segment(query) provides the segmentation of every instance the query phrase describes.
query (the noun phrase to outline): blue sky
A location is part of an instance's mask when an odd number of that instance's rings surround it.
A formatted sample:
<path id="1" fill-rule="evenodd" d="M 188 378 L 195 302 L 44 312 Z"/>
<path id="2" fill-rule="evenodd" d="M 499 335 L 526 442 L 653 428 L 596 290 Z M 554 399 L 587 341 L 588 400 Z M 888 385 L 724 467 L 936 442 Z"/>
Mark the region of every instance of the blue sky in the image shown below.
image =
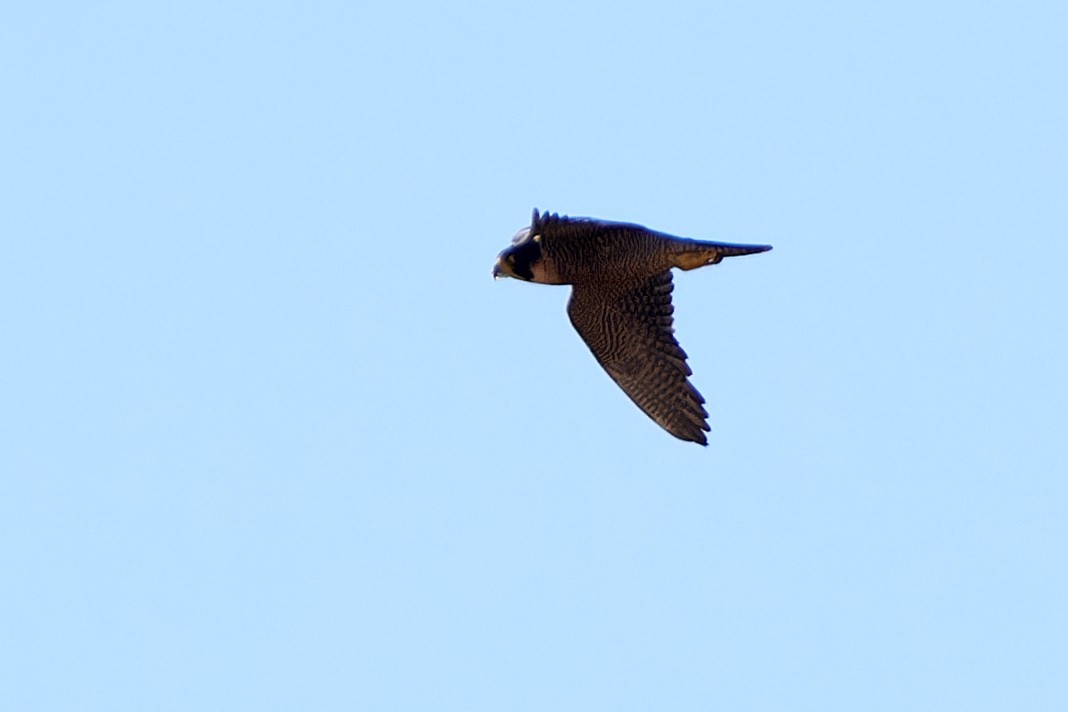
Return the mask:
<path id="1" fill-rule="evenodd" d="M 1060 3 L 363 4 L 7 3 L 0 12 L 0 650 L 0 707 L 7 709 L 726 709 L 1065 709 L 1068 704 L 1068 378 L 1068 239 L 1068 13 Z M 676 326 L 712 418 L 708 449 L 674 440 L 642 415 L 598 367 L 564 315 L 568 289 L 490 280 L 493 259 L 535 208 L 640 223 L 686 237 L 774 244 L 775 251 L 676 276 Z"/>

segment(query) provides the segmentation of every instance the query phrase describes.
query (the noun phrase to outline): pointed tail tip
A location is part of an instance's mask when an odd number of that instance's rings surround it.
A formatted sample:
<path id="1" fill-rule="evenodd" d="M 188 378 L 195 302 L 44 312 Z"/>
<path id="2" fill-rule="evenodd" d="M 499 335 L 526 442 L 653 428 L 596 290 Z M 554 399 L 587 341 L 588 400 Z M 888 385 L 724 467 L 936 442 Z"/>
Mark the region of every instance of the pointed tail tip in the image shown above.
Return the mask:
<path id="1" fill-rule="evenodd" d="M 727 244 L 721 251 L 724 256 L 738 256 L 762 253 L 772 250 L 772 245 L 733 245 Z"/>

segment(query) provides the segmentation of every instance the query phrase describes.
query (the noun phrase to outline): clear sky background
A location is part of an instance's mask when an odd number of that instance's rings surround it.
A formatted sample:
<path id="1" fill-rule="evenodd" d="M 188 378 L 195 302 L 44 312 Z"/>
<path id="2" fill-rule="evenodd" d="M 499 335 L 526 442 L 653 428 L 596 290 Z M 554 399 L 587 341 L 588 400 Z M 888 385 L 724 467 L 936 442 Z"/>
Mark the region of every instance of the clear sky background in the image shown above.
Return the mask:
<path id="1" fill-rule="evenodd" d="M 0 708 L 14 710 L 589 710 L 1068 710 L 1068 12 L 1062 2 L 906 3 L 3 3 L 0 27 Z M 568 289 L 490 280 L 491 263 L 533 209 L 635 222 L 686 237 L 774 244 L 775 251 L 676 276 L 677 331 L 707 402 L 713 428 L 708 449 L 672 439 L 639 412 L 599 368 L 565 317 Z"/>

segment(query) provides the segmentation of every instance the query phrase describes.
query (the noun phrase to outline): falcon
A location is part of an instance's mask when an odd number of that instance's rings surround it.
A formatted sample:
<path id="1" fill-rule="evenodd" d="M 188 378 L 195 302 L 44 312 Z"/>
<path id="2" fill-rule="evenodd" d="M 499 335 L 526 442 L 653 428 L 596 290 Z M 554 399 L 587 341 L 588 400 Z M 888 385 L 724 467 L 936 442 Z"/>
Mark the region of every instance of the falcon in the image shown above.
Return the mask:
<path id="1" fill-rule="evenodd" d="M 673 335 L 672 267 L 686 271 L 721 262 L 724 257 L 753 254 L 770 250 L 772 246 L 723 243 L 682 238 L 651 230 L 639 225 L 541 213 L 535 207 L 531 225 L 518 231 L 509 246 L 498 255 L 492 273 L 494 278 L 507 277 L 540 284 L 573 285 L 567 311 L 572 324 L 601 366 L 644 413 L 676 438 L 707 446 L 708 421 L 703 398 L 688 380 L 692 372 L 686 362 L 687 356 Z"/>

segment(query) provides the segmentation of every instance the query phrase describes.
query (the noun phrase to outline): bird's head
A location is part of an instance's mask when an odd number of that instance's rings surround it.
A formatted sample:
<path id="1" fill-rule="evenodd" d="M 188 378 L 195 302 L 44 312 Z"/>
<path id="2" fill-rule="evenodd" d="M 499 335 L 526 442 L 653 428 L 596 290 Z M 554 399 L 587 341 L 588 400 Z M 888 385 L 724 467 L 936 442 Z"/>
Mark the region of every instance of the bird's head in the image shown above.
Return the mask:
<path id="1" fill-rule="evenodd" d="M 531 225 L 518 231 L 512 239 L 512 244 L 498 255 L 492 273 L 494 278 L 510 277 L 526 281 L 547 284 L 556 284 L 561 283 L 551 255 L 545 252 L 543 243 L 544 229 L 555 217 L 547 214 L 540 216 L 535 208 Z"/>
<path id="2" fill-rule="evenodd" d="M 493 270 L 493 278 L 510 277 L 530 281 L 536 281 L 536 270 L 540 271 L 540 264 L 543 260 L 541 244 L 541 235 L 535 233 L 533 227 L 526 227 L 517 232 L 512 240 L 512 244 L 498 255 Z"/>

